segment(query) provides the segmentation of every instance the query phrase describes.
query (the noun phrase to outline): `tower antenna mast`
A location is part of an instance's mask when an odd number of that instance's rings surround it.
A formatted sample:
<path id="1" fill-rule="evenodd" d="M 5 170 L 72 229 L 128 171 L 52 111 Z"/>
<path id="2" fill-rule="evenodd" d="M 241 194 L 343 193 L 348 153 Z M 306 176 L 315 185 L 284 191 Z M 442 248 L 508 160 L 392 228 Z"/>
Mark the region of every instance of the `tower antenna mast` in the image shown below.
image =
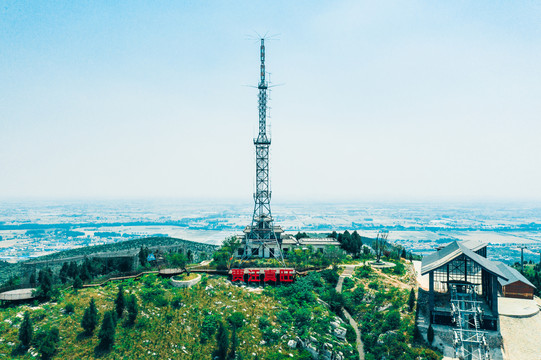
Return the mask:
<path id="1" fill-rule="evenodd" d="M 253 140 L 256 150 L 256 179 L 254 197 L 254 210 L 251 225 L 245 229 L 246 238 L 243 259 L 251 256 L 274 257 L 280 259 L 283 264 L 283 257 L 281 249 L 281 241 L 280 236 L 283 231 L 280 227 L 274 226 L 273 221 L 270 204 L 271 196 L 269 170 L 269 151 L 271 140 L 267 130 L 267 117 L 268 83 L 266 78 L 265 55 L 265 38 L 260 38 L 260 74 L 258 86 L 258 97 L 259 129 L 257 137 Z"/>

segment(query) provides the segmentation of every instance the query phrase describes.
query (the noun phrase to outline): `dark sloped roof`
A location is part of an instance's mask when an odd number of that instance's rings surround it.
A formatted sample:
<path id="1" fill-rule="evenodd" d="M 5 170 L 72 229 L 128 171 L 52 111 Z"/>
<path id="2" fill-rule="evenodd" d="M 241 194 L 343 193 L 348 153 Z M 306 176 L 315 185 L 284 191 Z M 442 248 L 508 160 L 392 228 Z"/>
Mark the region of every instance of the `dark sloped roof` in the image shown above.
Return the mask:
<path id="1" fill-rule="evenodd" d="M 497 261 L 495 263 L 502 273 L 504 273 L 509 280 L 498 279 L 499 283 L 503 286 L 505 286 L 518 281 L 522 282 L 534 288 L 536 288 L 532 283 L 517 270 L 501 262 Z"/>
<path id="2" fill-rule="evenodd" d="M 507 280 L 507 276 L 504 275 L 500 269 L 496 266 L 495 262 L 491 261 L 486 258 L 479 255 L 474 252 L 467 247 L 457 241 L 451 243 L 442 249 L 426 256 L 422 260 L 421 275 L 431 272 L 445 265 L 453 260 L 463 254 L 483 268 L 494 275 Z"/>
<path id="3" fill-rule="evenodd" d="M 462 245 L 475 252 L 487 246 L 487 243 L 485 243 L 473 240 L 465 240 L 460 242 Z M 453 243 L 448 243 L 440 246 L 435 249 L 439 250 L 442 249 L 451 244 Z"/>

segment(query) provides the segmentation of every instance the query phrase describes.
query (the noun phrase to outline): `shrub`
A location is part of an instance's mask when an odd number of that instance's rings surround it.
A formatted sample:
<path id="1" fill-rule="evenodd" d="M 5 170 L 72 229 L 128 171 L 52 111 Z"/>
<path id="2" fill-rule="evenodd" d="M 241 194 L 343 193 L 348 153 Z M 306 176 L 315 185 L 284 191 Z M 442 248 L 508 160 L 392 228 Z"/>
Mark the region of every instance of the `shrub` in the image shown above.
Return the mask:
<path id="1" fill-rule="evenodd" d="M 66 314 L 70 314 L 74 313 L 74 307 L 73 303 L 67 303 L 64 308 L 64 310 Z"/>
<path id="2" fill-rule="evenodd" d="M 325 270 L 320 273 L 322 278 L 330 285 L 334 287 L 337 283 L 339 278 L 339 273 L 338 275 L 337 269 L 334 268 L 332 269 Z"/>
<path id="3" fill-rule="evenodd" d="M 299 308 L 293 313 L 293 317 L 295 321 L 297 327 L 301 328 L 305 326 L 309 326 L 311 318 L 311 312 L 309 308 Z"/>
<path id="4" fill-rule="evenodd" d="M 243 313 L 239 312 L 234 312 L 228 319 L 229 323 L 231 324 L 233 328 L 237 329 L 243 326 L 244 324 L 245 317 Z"/>
<path id="5" fill-rule="evenodd" d="M 377 280 L 370 282 L 368 285 L 369 288 L 376 290 L 379 288 L 379 284 Z"/>
<path id="6" fill-rule="evenodd" d="M 397 275 L 402 276 L 405 274 L 405 267 L 401 262 L 397 262 L 395 266 L 393 268 L 393 273 Z"/>
<path id="7" fill-rule="evenodd" d="M 271 324 L 268 318 L 264 315 L 259 318 L 259 328 L 260 330 L 264 330 L 270 326 Z"/>
<path id="8" fill-rule="evenodd" d="M 182 305 L 182 297 L 179 295 L 178 295 L 174 297 L 171 302 L 171 305 L 173 309 L 177 309 L 178 311 Z"/>
<path id="9" fill-rule="evenodd" d="M 345 291 L 349 290 L 355 287 L 355 282 L 350 278 L 349 277 L 345 277 L 343 283 L 343 285 L 342 290 Z"/>
<path id="10" fill-rule="evenodd" d="M 209 314 L 204 317 L 200 330 L 200 342 L 202 343 L 206 343 L 214 334 L 215 333 L 218 322 L 216 315 L 213 315 Z"/>
<path id="11" fill-rule="evenodd" d="M 354 329 L 351 325 L 347 324 L 345 327 L 347 331 L 346 333 L 346 337 L 347 341 L 351 343 L 355 343 L 356 341 L 356 333 Z"/>
<path id="12" fill-rule="evenodd" d="M 293 322 L 293 318 L 289 310 L 282 310 L 276 314 L 277 316 L 278 321 L 285 324 L 289 324 Z"/>
<path id="13" fill-rule="evenodd" d="M 400 313 L 396 310 L 391 310 L 386 314 L 385 319 L 385 326 L 386 330 L 394 330 L 399 328 L 401 323 L 401 318 Z"/>
<path id="14" fill-rule="evenodd" d="M 47 331 L 39 333 L 37 336 L 37 349 L 41 355 L 41 359 L 47 360 L 52 358 L 57 349 L 57 344 L 60 339 L 59 336 L 59 331 L 57 327 L 53 327 Z"/>
<path id="15" fill-rule="evenodd" d="M 364 265 L 360 267 L 357 267 L 355 273 L 357 277 L 362 278 L 369 278 L 372 273 L 373 272 L 371 267 L 368 265 Z"/>

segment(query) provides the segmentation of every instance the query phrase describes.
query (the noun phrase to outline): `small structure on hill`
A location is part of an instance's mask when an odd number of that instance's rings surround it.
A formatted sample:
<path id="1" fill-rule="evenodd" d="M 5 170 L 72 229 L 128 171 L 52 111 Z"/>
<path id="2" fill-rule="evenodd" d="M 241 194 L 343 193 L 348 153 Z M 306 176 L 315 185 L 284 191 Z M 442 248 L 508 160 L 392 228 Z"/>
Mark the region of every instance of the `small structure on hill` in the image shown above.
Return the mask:
<path id="1" fill-rule="evenodd" d="M 508 279 L 506 280 L 500 278 L 498 280 L 501 292 L 504 297 L 519 298 L 529 299 L 533 299 L 534 291 L 537 288 L 517 270 L 499 261 L 495 262 L 497 266 Z"/>

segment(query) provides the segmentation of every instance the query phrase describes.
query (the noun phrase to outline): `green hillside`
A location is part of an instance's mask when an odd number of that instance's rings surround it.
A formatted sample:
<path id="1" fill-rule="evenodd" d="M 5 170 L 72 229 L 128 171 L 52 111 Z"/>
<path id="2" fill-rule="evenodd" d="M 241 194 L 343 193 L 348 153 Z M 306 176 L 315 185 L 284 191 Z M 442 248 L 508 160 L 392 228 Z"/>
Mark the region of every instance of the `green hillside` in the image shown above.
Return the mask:
<path id="1" fill-rule="evenodd" d="M 106 359 L 169 359 L 212 359 L 211 354 L 218 348 L 214 331 L 221 320 L 225 323 L 231 349 L 232 337 L 231 315 L 242 320 L 237 332 L 238 337 L 237 358 L 252 359 L 310 358 L 306 350 L 289 348 L 287 342 L 299 338 L 310 341 L 310 337 L 318 339 L 312 344 L 316 348 L 322 348 L 324 343 L 332 345 L 333 350 L 342 352 L 345 359 L 355 359 L 359 357 L 350 342 L 340 340 L 331 334 L 331 321 L 335 320 L 335 315 L 324 305 L 318 302 L 315 294 L 311 289 L 315 281 L 322 290 L 327 284 L 318 274 L 305 278 L 293 285 L 280 288 L 267 287 L 264 291 L 231 285 L 224 277 L 204 278 L 201 283 L 189 289 L 174 288 L 170 286 L 170 280 L 148 274 L 140 280 L 127 280 L 102 287 L 81 289 L 77 293 L 72 289 L 64 289 L 50 302 L 30 306 L 24 305 L 5 308 L 0 314 L 0 354 L 13 354 L 15 358 L 32 359 L 37 352 L 33 346 L 26 354 L 18 355 L 14 351 L 19 343 L 18 333 L 24 312 L 29 311 L 35 334 L 55 326 L 59 329 L 60 340 L 54 358 L 75 359 L 94 358 L 97 354 Z M 81 319 L 90 299 L 94 299 L 102 319 L 104 313 L 113 308 L 119 284 L 123 284 L 126 297 L 134 293 L 139 303 L 139 314 L 133 326 L 127 325 L 126 315 L 118 321 L 114 344 L 111 351 L 101 355 L 95 352 L 98 341 L 96 328 L 93 336 L 87 337 L 82 334 Z M 66 304 L 73 304 L 74 314 L 65 314 Z"/>

